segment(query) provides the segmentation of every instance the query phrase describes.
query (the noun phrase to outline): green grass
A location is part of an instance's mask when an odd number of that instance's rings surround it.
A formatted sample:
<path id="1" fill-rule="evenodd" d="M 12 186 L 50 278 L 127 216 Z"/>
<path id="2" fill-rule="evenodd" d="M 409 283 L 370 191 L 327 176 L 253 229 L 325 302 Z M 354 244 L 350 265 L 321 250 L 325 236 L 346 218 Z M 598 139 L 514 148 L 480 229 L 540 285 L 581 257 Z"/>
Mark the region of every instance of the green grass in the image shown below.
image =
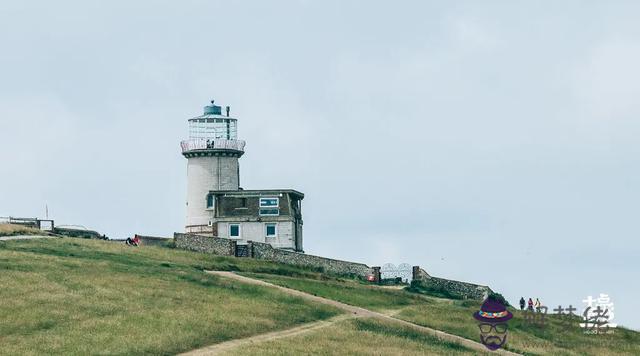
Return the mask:
<path id="1" fill-rule="evenodd" d="M 355 281 L 335 279 L 324 281 L 306 278 L 243 273 L 248 276 L 255 277 L 276 284 L 354 305 L 377 311 L 397 311 L 394 317 L 464 337 L 479 342 L 479 331 L 475 320 L 471 315 L 480 308 L 481 301 L 445 299 L 416 294 L 403 290 L 378 287 Z M 516 315 L 509 323 L 509 331 L 507 349 L 517 352 L 531 355 L 542 354 L 564 354 L 568 355 L 589 354 L 598 355 L 617 354 L 640 355 L 640 333 L 619 327 L 611 335 L 586 335 L 578 327 L 578 319 L 573 324 L 573 328 L 564 328 L 554 316 L 548 314 L 546 326 L 542 329 L 525 323 L 519 310 L 509 309 Z"/>
<path id="2" fill-rule="evenodd" d="M 355 280 L 335 278 L 328 278 L 319 280 L 315 279 L 275 275 L 251 273 L 241 273 L 246 276 L 263 280 L 271 283 L 306 292 L 318 296 L 339 301 L 351 305 L 358 306 L 377 311 L 396 310 L 416 304 L 429 303 L 429 300 L 425 297 L 420 295 L 409 293 L 400 289 L 386 288 L 374 286 Z"/>
<path id="3" fill-rule="evenodd" d="M 478 341 L 479 332 L 472 314 L 481 306 L 479 301 L 443 299 L 409 292 L 405 290 L 375 286 L 357 280 L 323 274 L 314 269 L 279 264 L 246 258 L 221 257 L 161 247 L 129 247 L 123 244 L 96 240 L 62 238 L 44 240 L 0 241 L 0 355 L 81 354 L 140 355 L 173 354 L 224 341 L 293 327 L 302 323 L 327 319 L 343 312 L 334 308 L 305 301 L 270 288 L 246 284 L 204 273 L 205 270 L 227 270 L 331 299 L 377 311 L 394 314 L 397 318 Z M 304 334 L 238 349 L 232 352 L 282 355 L 296 353 L 334 354 L 337 349 L 343 354 L 466 354 L 471 352 L 460 345 L 444 342 L 401 325 L 373 319 L 359 319 L 344 322 Z M 547 316 L 546 327 L 541 329 L 524 323 L 520 312 L 513 310 L 515 316 L 509 323 L 508 349 L 525 354 L 598 355 L 617 354 L 640 355 L 640 333 L 620 328 L 609 335 L 586 335 L 576 327 L 567 330 L 552 316 Z"/>
<path id="4" fill-rule="evenodd" d="M 157 247 L 134 248 L 121 244 L 102 241 L 64 238 L 56 239 L 0 242 L 0 355 L 25 355 L 58 354 L 62 355 L 107 354 L 125 355 L 138 354 L 172 354 L 223 341 L 291 327 L 302 323 L 329 318 L 342 312 L 332 307 L 312 304 L 302 299 L 289 296 L 274 289 L 237 283 L 204 273 L 203 269 L 259 271 L 303 275 L 311 272 L 290 267 L 248 259 L 227 258 Z"/>
<path id="5" fill-rule="evenodd" d="M 311 331 L 305 334 L 237 348 L 226 355 L 290 355 L 303 354 L 326 355 L 466 355 L 474 355 L 479 353 L 456 343 L 441 340 L 437 338 L 417 331 L 411 328 L 376 319 L 368 318 L 343 321 L 328 327 Z"/>

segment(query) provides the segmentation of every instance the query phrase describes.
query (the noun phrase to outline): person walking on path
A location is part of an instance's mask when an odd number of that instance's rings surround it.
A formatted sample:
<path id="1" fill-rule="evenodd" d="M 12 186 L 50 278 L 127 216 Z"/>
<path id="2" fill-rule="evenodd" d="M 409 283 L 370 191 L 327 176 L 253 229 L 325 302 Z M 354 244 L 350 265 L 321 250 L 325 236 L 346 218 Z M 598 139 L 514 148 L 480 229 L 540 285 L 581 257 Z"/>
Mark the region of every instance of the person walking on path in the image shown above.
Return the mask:
<path id="1" fill-rule="evenodd" d="M 538 312 L 539 313 L 541 309 L 541 303 L 537 297 L 534 305 L 536 310 L 536 312 Z"/>
<path id="2" fill-rule="evenodd" d="M 525 305 L 525 301 L 524 297 L 521 297 L 520 301 L 519 302 L 521 311 L 524 310 Z"/>
<path id="3" fill-rule="evenodd" d="M 528 301 L 528 309 L 529 311 L 533 311 L 533 302 L 531 298 L 529 298 Z"/>

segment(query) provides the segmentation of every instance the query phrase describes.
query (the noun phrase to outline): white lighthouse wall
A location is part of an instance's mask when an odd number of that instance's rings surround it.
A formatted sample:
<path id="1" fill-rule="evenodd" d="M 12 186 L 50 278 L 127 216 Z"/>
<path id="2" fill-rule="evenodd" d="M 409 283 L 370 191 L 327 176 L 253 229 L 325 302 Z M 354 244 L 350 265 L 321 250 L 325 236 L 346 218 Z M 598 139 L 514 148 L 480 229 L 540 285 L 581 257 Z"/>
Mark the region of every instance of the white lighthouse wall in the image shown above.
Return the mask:
<path id="1" fill-rule="evenodd" d="M 237 241 L 241 243 L 248 241 L 262 242 L 271 244 L 275 248 L 286 248 L 295 249 L 295 244 L 293 232 L 294 224 L 292 221 L 277 221 L 277 236 L 273 237 L 266 237 L 266 226 L 267 222 L 237 222 L 240 226 L 240 237 Z M 218 222 L 218 236 L 224 238 L 231 238 L 229 235 L 229 224 L 235 224 L 237 223 L 222 222 Z"/>
<path id="2" fill-rule="evenodd" d="M 188 158 L 187 169 L 187 211 L 186 226 L 208 225 L 213 215 L 213 210 L 207 210 L 206 202 L 206 198 L 209 192 L 213 190 L 238 190 L 239 185 L 238 168 L 238 157 L 209 157 L 192 157 Z"/>

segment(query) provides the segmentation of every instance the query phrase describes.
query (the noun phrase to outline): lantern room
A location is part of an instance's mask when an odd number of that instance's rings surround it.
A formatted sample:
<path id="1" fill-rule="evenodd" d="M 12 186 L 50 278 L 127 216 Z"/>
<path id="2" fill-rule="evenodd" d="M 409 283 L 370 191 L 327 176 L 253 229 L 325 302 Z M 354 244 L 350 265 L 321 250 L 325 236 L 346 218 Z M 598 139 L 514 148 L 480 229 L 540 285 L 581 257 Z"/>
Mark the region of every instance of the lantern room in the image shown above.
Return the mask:
<path id="1" fill-rule="evenodd" d="M 225 109 L 227 115 L 222 115 L 222 107 L 215 105 L 213 99 L 210 105 L 204 106 L 204 114 L 195 118 L 189 119 L 189 139 L 208 139 L 213 140 L 217 139 L 230 140 L 237 140 L 237 120 L 229 116 L 230 108 L 228 105 Z"/>

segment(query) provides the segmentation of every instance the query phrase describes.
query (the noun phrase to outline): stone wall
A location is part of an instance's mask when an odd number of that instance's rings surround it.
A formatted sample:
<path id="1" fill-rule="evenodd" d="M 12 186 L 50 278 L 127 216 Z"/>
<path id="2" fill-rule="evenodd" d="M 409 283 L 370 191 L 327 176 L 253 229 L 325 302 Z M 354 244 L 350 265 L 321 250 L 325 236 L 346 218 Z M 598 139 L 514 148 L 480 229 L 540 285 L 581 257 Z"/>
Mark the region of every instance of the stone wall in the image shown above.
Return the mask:
<path id="1" fill-rule="evenodd" d="M 167 243 L 171 241 L 171 238 L 157 237 L 140 235 L 136 235 L 139 237 L 141 246 L 163 246 Z"/>
<path id="2" fill-rule="evenodd" d="M 196 235 L 179 233 L 174 233 L 174 239 L 176 247 L 177 248 L 194 251 L 226 256 L 235 256 L 236 241 L 228 239 L 219 238 Z"/>
<path id="3" fill-rule="evenodd" d="M 288 264 L 311 267 L 322 268 L 324 272 L 353 275 L 359 276 L 364 278 L 373 273 L 373 269 L 364 264 L 338 260 L 296 252 L 286 250 L 276 249 L 268 244 L 256 242 L 249 242 L 251 254 L 253 258 L 266 260 Z"/>
<path id="4" fill-rule="evenodd" d="M 373 273 L 373 269 L 364 264 L 338 260 L 311 255 L 287 250 L 277 249 L 266 243 L 248 241 L 249 257 L 281 263 L 302 266 L 320 268 L 325 272 L 338 274 L 353 275 L 359 276 L 364 278 Z M 176 248 L 225 256 L 235 256 L 236 241 L 231 239 L 211 237 L 191 234 L 174 233 L 174 239 Z"/>
<path id="5" fill-rule="evenodd" d="M 270 261 L 294 265 L 321 268 L 324 272 L 347 275 L 354 275 L 365 278 L 371 275 L 375 281 L 379 281 L 380 275 L 380 267 L 370 267 L 362 263 L 343 261 L 286 250 L 276 249 L 267 243 L 248 241 L 249 257 Z M 430 276 L 427 272 L 418 266 L 413 266 L 413 279 L 422 281 L 425 286 L 449 292 L 467 299 L 484 299 L 491 293 L 491 288 L 481 285 Z M 236 241 L 229 239 L 188 234 L 174 233 L 176 248 L 225 256 L 235 256 L 236 248 Z M 144 243 L 144 236 L 140 236 Z"/>
<path id="6" fill-rule="evenodd" d="M 321 257 L 287 250 L 277 249 L 266 243 L 248 241 L 249 257 L 292 265 L 320 268 L 325 272 L 346 275 L 353 275 L 366 278 L 371 275 L 379 281 L 379 267 L 370 267 L 364 264 Z M 413 267 L 413 279 L 422 281 L 427 286 L 448 291 L 453 294 L 470 299 L 485 299 L 491 291 L 490 287 L 470 283 L 445 279 L 431 276 L 417 265 Z M 175 233 L 174 237 L 176 248 L 225 256 L 235 256 L 236 240 L 179 233 Z"/>
<path id="7" fill-rule="evenodd" d="M 413 268 L 412 279 L 423 280 L 425 280 L 432 277 L 425 271 L 418 266 L 413 266 Z"/>
<path id="8" fill-rule="evenodd" d="M 445 279 L 431 276 L 425 271 L 417 266 L 415 266 L 413 272 L 413 279 L 422 281 L 426 287 L 430 287 L 443 290 L 466 299 L 473 299 L 482 300 L 486 299 L 489 294 L 492 290 L 487 286 L 452 280 Z"/>

